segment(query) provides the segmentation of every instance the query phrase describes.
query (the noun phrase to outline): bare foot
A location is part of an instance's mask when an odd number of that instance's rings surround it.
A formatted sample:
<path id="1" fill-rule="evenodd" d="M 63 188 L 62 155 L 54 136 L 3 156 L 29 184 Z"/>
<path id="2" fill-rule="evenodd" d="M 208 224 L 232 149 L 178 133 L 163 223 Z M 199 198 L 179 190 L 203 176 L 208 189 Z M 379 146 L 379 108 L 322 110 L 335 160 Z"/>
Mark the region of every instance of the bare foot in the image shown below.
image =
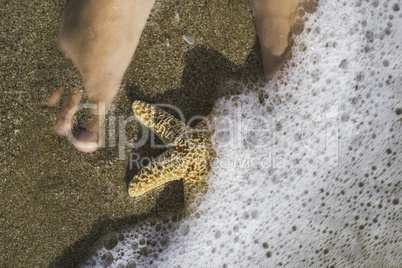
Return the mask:
<path id="1" fill-rule="evenodd" d="M 301 5 L 305 11 L 311 13 L 315 10 L 314 1 L 312 0 L 250 0 L 255 18 L 256 28 L 259 40 L 265 75 L 268 76 L 283 59 L 290 47 L 289 39 L 293 30 L 293 34 L 300 34 L 303 29 L 303 20 L 294 18 L 301 14 L 296 14 L 298 7 Z"/>
<path id="2" fill-rule="evenodd" d="M 73 145 L 80 151 L 89 153 L 95 151 L 101 146 L 99 142 L 99 132 L 100 126 L 103 122 L 109 106 L 113 101 L 119 89 L 123 77 L 138 44 L 141 34 L 153 5 L 154 0 L 69 0 L 65 9 L 58 39 L 59 48 L 66 56 L 72 60 L 82 76 L 84 87 L 90 103 L 92 106 L 91 110 L 92 118 L 87 124 L 87 130 L 78 135 L 74 140 Z M 73 117 L 81 100 L 81 94 L 77 92 L 70 92 L 60 110 L 55 129 L 57 134 L 64 135 L 70 132 L 73 126 Z M 58 88 L 49 100 L 48 105 L 54 105 L 60 99 L 63 89 Z"/>

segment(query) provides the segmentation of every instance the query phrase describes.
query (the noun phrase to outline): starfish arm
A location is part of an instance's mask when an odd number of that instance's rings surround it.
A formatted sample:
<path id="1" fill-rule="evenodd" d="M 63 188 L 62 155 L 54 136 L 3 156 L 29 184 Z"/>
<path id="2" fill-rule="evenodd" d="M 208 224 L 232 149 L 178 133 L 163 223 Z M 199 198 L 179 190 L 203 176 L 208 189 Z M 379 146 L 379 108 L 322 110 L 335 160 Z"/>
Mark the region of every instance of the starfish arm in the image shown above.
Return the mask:
<path id="1" fill-rule="evenodd" d="M 204 118 L 201 122 L 196 125 L 194 129 L 197 130 L 202 130 L 210 132 L 212 132 L 212 120 L 211 115 L 209 115 L 205 117 Z"/>
<path id="2" fill-rule="evenodd" d="M 140 171 L 140 173 L 133 178 L 129 185 L 129 194 L 134 197 L 139 196 L 149 191 L 170 181 L 177 180 L 181 179 L 185 174 L 183 174 L 182 160 L 180 161 L 182 157 L 178 151 L 172 148 L 161 155 L 155 159 L 155 161 L 151 163 Z"/>
<path id="3" fill-rule="evenodd" d="M 135 115 L 141 123 L 149 128 L 157 134 L 162 140 L 166 145 L 172 144 L 176 144 L 181 136 L 185 133 L 189 133 L 192 129 L 176 118 L 168 113 L 149 104 L 139 101 L 134 101 L 132 107 Z"/>

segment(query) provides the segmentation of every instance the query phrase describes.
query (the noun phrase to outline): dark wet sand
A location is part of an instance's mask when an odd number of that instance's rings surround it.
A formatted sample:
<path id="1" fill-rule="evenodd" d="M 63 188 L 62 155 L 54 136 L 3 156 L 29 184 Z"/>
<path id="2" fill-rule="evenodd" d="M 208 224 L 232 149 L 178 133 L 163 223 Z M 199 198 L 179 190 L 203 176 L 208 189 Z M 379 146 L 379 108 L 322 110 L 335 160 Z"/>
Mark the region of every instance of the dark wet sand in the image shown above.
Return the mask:
<path id="1" fill-rule="evenodd" d="M 117 145 L 111 148 L 104 148 L 91 156 L 77 152 L 67 140 L 54 134 L 53 127 L 59 107 L 48 109 L 43 104 L 56 86 L 63 84 L 71 88 L 81 88 L 80 77 L 70 62 L 63 57 L 56 47 L 56 37 L 65 1 L 16 1 L 0 1 L 0 85 L 1 89 L 0 106 L 0 227 L 0 241 L 1 267 L 73 267 L 99 235 L 111 229 L 149 217 L 158 217 L 180 213 L 183 199 L 180 182 L 170 184 L 160 196 L 153 193 L 135 202 L 127 193 L 127 183 L 138 170 L 128 168 L 128 155 L 134 149 L 128 148 L 121 150 L 126 159 L 120 160 Z M 171 103 L 181 108 L 186 117 L 208 114 L 217 98 L 229 90 L 225 82 L 234 78 L 238 80 L 259 76 L 261 70 L 252 15 L 247 1 L 218 0 L 198 1 L 161 1 L 150 17 L 133 60 L 122 86 L 123 90 L 117 98 L 114 116 L 118 125 L 118 117 L 126 118 L 132 115 L 131 102 L 137 98 L 151 103 Z M 155 157 L 163 151 L 152 149 L 148 144 L 133 151 L 144 157 Z M 132 122 L 126 128 L 125 135 L 134 140 L 138 138 L 139 125 Z M 195 37 L 195 45 L 190 45 L 182 40 L 185 33 Z M 179 22 L 175 17 L 176 12 L 180 18 Z"/>

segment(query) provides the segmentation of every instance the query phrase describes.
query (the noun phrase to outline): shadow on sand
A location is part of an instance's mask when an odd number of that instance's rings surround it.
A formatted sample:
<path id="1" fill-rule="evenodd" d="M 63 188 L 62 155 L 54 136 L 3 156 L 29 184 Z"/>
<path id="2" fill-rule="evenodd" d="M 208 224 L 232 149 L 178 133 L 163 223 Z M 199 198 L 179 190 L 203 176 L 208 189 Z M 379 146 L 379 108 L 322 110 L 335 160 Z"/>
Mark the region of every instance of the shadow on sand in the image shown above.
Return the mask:
<path id="1" fill-rule="evenodd" d="M 182 87 L 168 90 L 162 94 L 151 97 L 139 94 L 139 90 L 132 86 L 126 86 L 126 93 L 130 101 L 141 100 L 153 104 L 157 103 L 170 104 L 180 108 L 186 121 L 195 116 L 207 116 L 211 111 L 216 100 L 227 93 L 221 90 L 222 84 L 231 79 L 248 82 L 256 82 L 262 73 L 262 67 L 259 57 L 258 45 L 255 45 L 244 64 L 240 66 L 236 66 L 216 51 L 200 47 L 195 47 L 186 54 L 185 59 L 186 64 L 182 77 Z M 148 213 L 141 215 L 136 215 L 121 219 L 99 219 L 94 223 L 90 232 L 80 240 L 64 250 L 60 256 L 56 257 L 49 267 L 76 267 L 92 253 L 91 248 L 98 239 L 109 232 L 120 230 L 126 226 L 130 226 L 150 218 L 157 218 L 162 214 L 179 215 L 183 212 L 184 204 L 183 186 L 181 181 L 175 181 L 168 184 L 157 198 L 156 204 Z M 132 151 L 142 156 L 146 155 L 150 158 L 155 158 L 165 150 L 152 148 L 149 138 L 147 142 L 142 148 L 137 148 Z M 127 165 L 125 180 L 128 185 L 135 174 L 139 173 L 139 168 L 135 166 L 131 168 Z M 154 137 L 158 144 L 163 144 L 159 139 Z"/>

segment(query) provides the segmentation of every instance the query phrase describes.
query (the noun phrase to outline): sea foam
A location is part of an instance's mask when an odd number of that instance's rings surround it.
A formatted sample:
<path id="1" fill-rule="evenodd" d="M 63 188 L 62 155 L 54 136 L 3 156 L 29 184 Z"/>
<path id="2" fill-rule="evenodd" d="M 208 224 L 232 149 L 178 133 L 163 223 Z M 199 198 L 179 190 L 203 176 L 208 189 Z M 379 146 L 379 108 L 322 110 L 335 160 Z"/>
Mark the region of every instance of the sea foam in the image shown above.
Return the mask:
<path id="1" fill-rule="evenodd" d="M 300 267 L 402 267 L 401 174 L 401 148 L 402 26 L 401 4 L 398 0 L 372 1 L 340 1 L 320 0 L 317 12 L 308 16 L 303 33 L 295 39 L 292 58 L 287 64 L 280 77 L 274 77 L 264 87 L 244 90 L 242 94 L 218 100 L 214 110 L 215 143 L 218 156 L 208 181 L 209 188 L 201 203 L 189 217 L 151 222 L 145 221 L 112 235 L 113 247 L 101 247 L 83 266 L 90 267 Z"/>

